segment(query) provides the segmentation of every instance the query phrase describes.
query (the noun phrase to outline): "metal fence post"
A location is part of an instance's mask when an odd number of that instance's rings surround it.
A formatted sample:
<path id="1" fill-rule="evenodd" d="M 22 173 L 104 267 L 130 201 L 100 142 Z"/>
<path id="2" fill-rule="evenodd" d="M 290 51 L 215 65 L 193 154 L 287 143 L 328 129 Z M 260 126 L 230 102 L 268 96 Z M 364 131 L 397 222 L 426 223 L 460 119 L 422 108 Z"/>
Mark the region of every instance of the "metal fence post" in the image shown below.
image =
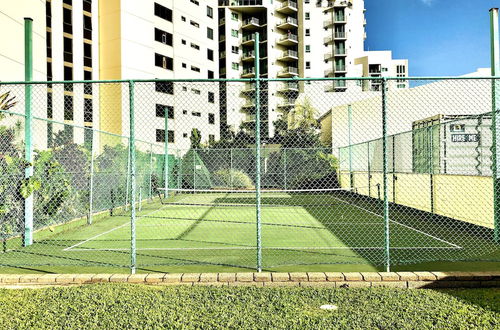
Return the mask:
<path id="1" fill-rule="evenodd" d="M 348 146 L 349 158 L 349 166 L 350 188 L 353 188 L 353 183 L 354 185 L 353 178 L 352 157 L 352 109 L 351 105 L 348 105 L 348 142 L 349 148 Z"/>
<path id="2" fill-rule="evenodd" d="M 169 180 L 169 167 L 168 150 L 169 146 L 168 145 L 168 111 L 167 107 L 165 107 L 164 114 L 165 117 L 164 122 L 165 137 L 164 148 L 164 190 L 165 188 L 164 198 L 168 198 Z"/>
<path id="3" fill-rule="evenodd" d="M 371 197 L 371 173 L 370 156 L 370 141 L 368 141 L 367 146 L 367 162 L 368 180 L 368 196 Z"/>
<path id="4" fill-rule="evenodd" d="M 260 38 L 259 33 L 255 33 L 255 43 L 254 47 L 255 57 L 255 76 L 256 92 L 255 99 L 256 121 L 255 125 L 256 145 L 256 198 L 257 242 L 257 271 L 262 272 L 262 243 L 261 236 L 262 236 L 261 219 L 261 157 L 260 120 L 260 57 L 259 40 Z"/>
<path id="5" fill-rule="evenodd" d="M 382 123 L 383 145 L 383 208 L 384 230 L 384 243 L 385 261 L 386 271 L 389 272 L 390 270 L 390 239 L 389 216 L 388 186 L 388 146 L 387 123 L 387 98 L 386 94 L 387 82 L 386 78 L 382 78 Z"/>
<path id="6" fill-rule="evenodd" d="M 33 175 L 33 161 L 32 128 L 32 84 L 25 84 L 25 123 L 24 127 L 25 131 L 25 158 L 27 165 L 25 172 L 25 180 L 27 181 L 31 179 Z M 32 81 L 33 75 L 33 56 L 32 33 L 32 26 L 33 20 L 30 18 L 24 18 L 25 56 L 25 81 L 28 82 Z M 34 193 L 32 193 L 25 199 L 24 208 L 24 235 L 23 246 L 30 246 L 33 242 L 33 205 Z"/>
<path id="7" fill-rule="evenodd" d="M 492 79 L 492 160 L 493 193 L 494 215 L 494 239 L 496 242 L 500 242 L 500 193 L 500 174 L 498 168 L 498 152 L 497 143 L 500 138 L 498 135 L 500 132 L 499 128 L 500 118 L 498 118 L 498 113 L 500 109 L 500 102 L 498 99 L 498 95 L 500 95 L 500 81 L 497 79 Z M 499 37 L 499 12 L 498 8 L 491 8 L 490 13 L 491 41 L 491 74 L 494 78 L 500 74 L 500 60 Z"/>
<path id="8" fill-rule="evenodd" d="M 129 145 L 127 157 L 127 164 L 126 183 L 126 187 L 125 206 L 125 210 L 128 211 L 129 197 L 130 193 L 129 188 L 130 190 L 130 170 L 131 168 L 130 163 L 131 159 L 130 140 L 130 136 L 129 139 Z"/>
<path id="9" fill-rule="evenodd" d="M 90 154 L 91 158 L 90 163 L 90 180 L 89 203 L 88 225 L 92 224 L 93 220 L 93 198 L 94 176 L 94 159 L 95 141 L 95 137 L 94 135 L 95 133 L 93 128 L 87 128 L 85 129 L 90 129 L 92 133 L 91 148 Z"/>
<path id="10" fill-rule="evenodd" d="M 149 179 L 149 198 L 151 201 L 153 197 L 152 188 L 152 183 L 153 165 L 153 145 L 151 142 L 150 147 L 150 162 Z"/>
<path id="11" fill-rule="evenodd" d="M 286 151 L 286 147 L 283 151 L 284 167 L 284 189 L 287 190 L 287 166 Z"/>
<path id="12" fill-rule="evenodd" d="M 130 264 L 132 274 L 135 274 L 136 270 L 136 212 L 135 208 L 136 200 L 136 188 L 135 157 L 136 159 L 135 150 L 135 127 L 134 104 L 134 81 L 129 81 L 129 100 L 130 132 L 130 143 L 129 147 L 130 153 L 130 163 L 131 197 L 131 266 Z"/>
<path id="13" fill-rule="evenodd" d="M 429 165 L 430 187 L 430 191 L 431 209 L 431 213 L 434 213 L 434 176 L 433 178 L 434 173 L 434 169 L 433 150 L 433 125 L 432 125 L 428 127 L 429 132 L 428 136 L 429 138 Z"/>

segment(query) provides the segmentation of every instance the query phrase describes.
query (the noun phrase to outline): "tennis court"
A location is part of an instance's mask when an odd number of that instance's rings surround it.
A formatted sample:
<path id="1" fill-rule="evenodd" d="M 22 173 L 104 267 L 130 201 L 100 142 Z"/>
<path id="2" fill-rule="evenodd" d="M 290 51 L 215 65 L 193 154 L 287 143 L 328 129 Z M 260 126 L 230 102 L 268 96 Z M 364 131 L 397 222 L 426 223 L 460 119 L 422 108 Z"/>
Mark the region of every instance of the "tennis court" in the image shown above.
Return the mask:
<path id="1" fill-rule="evenodd" d="M 283 266 L 356 263 L 375 264 L 384 262 L 384 223 L 382 215 L 382 202 L 376 203 L 371 199 L 347 189 L 329 189 L 322 191 L 262 191 L 261 217 L 263 268 L 272 270 Z M 254 192 L 238 191 L 189 191 L 180 189 L 170 192 L 169 199 L 158 198 L 143 201 L 136 207 L 136 242 L 138 267 L 146 267 L 166 265 L 209 265 L 230 266 L 255 269 L 257 248 L 256 235 L 256 200 Z M 104 216 L 91 225 L 84 225 L 54 233 L 41 232 L 32 246 L 9 251 L 0 258 L 20 261 L 38 255 L 39 265 L 99 264 L 126 267 L 130 264 L 131 226 L 130 209 L 116 210 L 113 216 Z M 390 219 L 391 251 L 395 257 L 412 255 L 421 260 L 428 254 L 429 260 L 439 254 L 442 258 L 468 256 L 473 253 L 472 244 L 477 238 L 472 231 L 467 237 L 462 231 L 460 236 L 455 233 L 453 227 L 431 222 L 416 215 L 410 217 L 407 212 L 394 210 Z"/>

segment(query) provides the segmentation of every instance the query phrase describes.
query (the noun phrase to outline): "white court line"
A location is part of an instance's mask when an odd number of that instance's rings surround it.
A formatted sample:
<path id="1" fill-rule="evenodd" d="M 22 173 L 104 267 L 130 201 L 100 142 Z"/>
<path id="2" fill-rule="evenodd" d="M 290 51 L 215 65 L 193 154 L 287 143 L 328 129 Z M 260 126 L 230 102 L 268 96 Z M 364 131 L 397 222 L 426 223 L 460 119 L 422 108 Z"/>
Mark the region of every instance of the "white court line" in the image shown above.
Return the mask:
<path id="1" fill-rule="evenodd" d="M 461 249 L 462 247 L 453 243 L 449 242 L 445 240 L 434 236 L 409 226 L 390 219 L 389 220 L 389 221 L 397 224 L 407 228 L 425 235 L 452 246 L 455 248 L 459 248 Z M 341 199 L 332 196 L 333 198 L 338 200 L 348 205 L 350 205 L 358 208 L 366 212 L 381 218 L 383 218 L 384 217 L 380 215 L 368 210 L 356 205 L 347 202 Z"/>
<path id="2" fill-rule="evenodd" d="M 138 248 L 137 251 L 178 251 L 201 250 L 254 250 L 258 247 L 200 247 L 198 248 Z M 349 250 L 353 249 L 356 250 L 363 249 L 378 250 L 376 249 L 382 250 L 386 248 L 382 247 L 262 247 L 262 249 L 273 250 Z M 391 249 L 406 250 L 411 250 L 436 249 L 459 249 L 458 247 L 454 247 L 448 246 L 450 247 L 391 247 Z M 108 248 L 110 249 L 102 248 L 97 249 L 85 248 L 81 248 L 79 249 L 72 249 L 72 251 L 78 251 L 82 252 L 87 251 L 129 251 L 129 248 Z"/>
<path id="3" fill-rule="evenodd" d="M 94 236 L 87 239 L 71 246 L 64 249 L 61 251 L 66 251 L 73 250 L 74 248 L 86 243 L 99 237 L 107 234 L 123 227 L 130 224 L 130 222 L 127 222 L 117 227 L 111 229 L 107 231 Z M 138 218 L 150 215 L 160 211 L 168 206 L 167 204 L 166 206 L 162 207 L 161 208 L 140 216 L 137 216 Z"/>

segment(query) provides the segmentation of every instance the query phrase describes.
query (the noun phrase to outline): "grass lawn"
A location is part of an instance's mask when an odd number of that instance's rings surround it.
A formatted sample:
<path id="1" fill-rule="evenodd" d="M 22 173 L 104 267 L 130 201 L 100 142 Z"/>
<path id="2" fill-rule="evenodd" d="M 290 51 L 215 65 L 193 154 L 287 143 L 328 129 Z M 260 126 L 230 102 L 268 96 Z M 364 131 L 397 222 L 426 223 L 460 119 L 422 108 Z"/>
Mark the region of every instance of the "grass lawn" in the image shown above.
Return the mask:
<path id="1" fill-rule="evenodd" d="M 384 223 L 381 214 L 381 203 L 368 198 L 339 193 L 269 193 L 262 194 L 262 250 L 263 270 L 271 271 L 379 271 L 384 269 Z M 232 194 L 213 192 L 209 194 L 184 194 L 172 196 L 163 204 L 157 199 L 153 202 L 145 202 L 137 213 L 136 227 L 137 267 L 139 272 L 219 272 L 254 271 L 256 267 L 256 222 L 255 197 L 253 193 Z M 128 212 L 117 210 L 114 215 L 102 214 L 89 226 L 84 219 L 38 231 L 34 236 L 34 245 L 22 248 L 20 239 L 8 239 L 0 256 L 0 273 L 44 271 L 55 272 L 129 272 L 131 236 L 130 216 Z M 500 260 L 500 248 L 488 235 L 487 229 L 465 224 L 452 219 L 430 219 L 427 215 L 406 209 L 394 208 L 391 212 L 390 228 L 391 258 L 395 270 L 500 270 L 499 262 L 490 262 Z M 479 262 L 458 264 L 442 262 L 449 260 L 476 260 Z"/>
<path id="2" fill-rule="evenodd" d="M 275 328 L 283 329 L 300 328 L 322 329 L 333 328 L 349 329 L 360 328 L 398 329 L 454 328 L 467 329 L 475 328 L 492 329 L 500 327 L 500 289 L 463 289 L 423 290 L 376 288 L 368 289 L 316 289 L 312 288 L 172 287 L 133 285 L 96 284 L 78 287 L 25 289 L 0 289 L 0 327 L 5 329 L 32 328 L 60 328 L 71 329 L 94 328 Z M 338 305 L 338 310 L 326 311 L 318 308 L 324 304 Z"/>

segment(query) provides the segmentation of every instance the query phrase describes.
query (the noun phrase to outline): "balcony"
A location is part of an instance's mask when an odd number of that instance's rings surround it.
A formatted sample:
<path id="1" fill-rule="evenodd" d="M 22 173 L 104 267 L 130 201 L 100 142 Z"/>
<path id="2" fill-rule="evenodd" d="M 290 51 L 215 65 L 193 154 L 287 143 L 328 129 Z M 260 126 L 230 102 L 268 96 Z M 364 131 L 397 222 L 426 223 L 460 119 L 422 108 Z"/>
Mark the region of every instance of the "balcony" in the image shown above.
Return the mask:
<path id="1" fill-rule="evenodd" d="M 332 10 L 335 8 L 344 8 L 349 6 L 352 5 L 352 1 L 350 0 L 331 0 L 333 1 L 328 1 L 327 6 L 328 7 L 324 10 L 325 12 L 328 11 Z"/>
<path id="2" fill-rule="evenodd" d="M 219 57 L 222 58 L 226 58 L 226 51 L 224 50 L 225 51 L 221 51 Z"/>
<path id="3" fill-rule="evenodd" d="M 246 122 L 255 122 L 256 118 L 256 115 L 254 114 L 247 114 L 244 120 Z"/>
<path id="4" fill-rule="evenodd" d="M 287 46 L 297 45 L 298 43 L 298 36 L 290 33 L 287 33 L 287 34 L 281 37 L 277 43 L 280 45 Z"/>
<path id="5" fill-rule="evenodd" d="M 241 93 L 246 94 L 251 94 L 255 93 L 256 87 L 255 83 L 246 83 Z"/>
<path id="6" fill-rule="evenodd" d="M 339 48 L 335 47 L 334 50 L 334 56 L 346 56 L 346 49 L 344 48 Z"/>
<path id="7" fill-rule="evenodd" d="M 243 22 L 242 29 L 253 30 L 255 30 L 259 28 L 260 27 L 260 23 L 258 18 L 253 17 L 251 18 L 245 19 Z"/>
<path id="8" fill-rule="evenodd" d="M 224 16 L 223 18 L 219 19 L 219 25 L 225 25 L 226 20 L 225 20 Z"/>
<path id="9" fill-rule="evenodd" d="M 293 50 L 287 50 L 282 53 L 282 55 L 277 59 L 280 61 L 286 62 L 297 61 L 298 59 L 298 52 Z"/>
<path id="10" fill-rule="evenodd" d="M 332 83 L 325 87 L 325 92 L 334 92 L 343 91 L 347 89 L 347 85 L 346 80 L 334 80 Z"/>
<path id="11" fill-rule="evenodd" d="M 299 83 L 297 82 L 286 82 L 284 83 L 278 87 L 278 92 L 284 93 L 297 92 L 299 91 Z"/>
<path id="12" fill-rule="evenodd" d="M 261 0 L 219 0 L 219 6 L 261 6 L 263 1 Z"/>
<path id="13" fill-rule="evenodd" d="M 282 20 L 282 21 L 277 24 L 277 28 L 284 29 L 293 29 L 298 27 L 298 20 L 295 18 L 291 17 L 287 17 L 287 18 Z"/>
<path id="14" fill-rule="evenodd" d="M 298 68 L 294 67 L 286 67 L 277 73 L 278 77 L 283 78 L 289 77 L 293 77 L 298 75 Z"/>
<path id="15" fill-rule="evenodd" d="M 251 34 L 243 36 L 241 45 L 245 45 L 250 46 L 254 44 L 255 42 L 255 34 Z"/>
<path id="16" fill-rule="evenodd" d="M 254 107 L 255 109 L 255 103 L 249 100 L 244 104 L 243 104 L 241 108 L 243 108 L 241 109 L 245 111 L 252 110 Z"/>
<path id="17" fill-rule="evenodd" d="M 220 35 L 219 38 L 219 42 L 224 42 L 226 40 L 226 36 L 224 35 Z"/>
<path id="18" fill-rule="evenodd" d="M 336 64 L 335 67 L 335 72 L 346 72 L 346 66 L 342 64 Z"/>
<path id="19" fill-rule="evenodd" d="M 324 60 L 327 61 L 333 59 L 334 55 L 332 52 L 330 52 L 325 54 L 324 55 Z"/>
<path id="20" fill-rule="evenodd" d="M 276 106 L 279 108 L 291 108 L 295 107 L 295 103 L 296 99 L 292 98 L 286 98 Z"/>
<path id="21" fill-rule="evenodd" d="M 334 19 L 332 20 L 328 20 L 323 23 L 323 27 L 326 28 L 328 28 L 336 24 L 345 24 L 346 22 L 345 15 L 335 15 Z"/>
<path id="22" fill-rule="evenodd" d="M 342 31 L 335 31 L 334 34 L 334 38 L 337 39 L 347 39 L 347 35 L 346 32 Z"/>
<path id="23" fill-rule="evenodd" d="M 298 5 L 296 1 L 284 1 L 282 4 L 282 6 L 276 10 L 278 12 L 284 14 L 292 14 L 297 12 L 298 10 Z"/>
<path id="24" fill-rule="evenodd" d="M 252 51 L 248 51 L 243 53 L 242 57 L 242 61 L 245 62 L 251 62 L 255 60 L 255 52 L 253 49 Z"/>
<path id="25" fill-rule="evenodd" d="M 241 77 L 243 78 L 247 78 L 254 77 L 255 75 L 255 68 L 253 67 L 249 67 L 251 68 L 247 68 L 243 69 L 243 71 Z"/>

